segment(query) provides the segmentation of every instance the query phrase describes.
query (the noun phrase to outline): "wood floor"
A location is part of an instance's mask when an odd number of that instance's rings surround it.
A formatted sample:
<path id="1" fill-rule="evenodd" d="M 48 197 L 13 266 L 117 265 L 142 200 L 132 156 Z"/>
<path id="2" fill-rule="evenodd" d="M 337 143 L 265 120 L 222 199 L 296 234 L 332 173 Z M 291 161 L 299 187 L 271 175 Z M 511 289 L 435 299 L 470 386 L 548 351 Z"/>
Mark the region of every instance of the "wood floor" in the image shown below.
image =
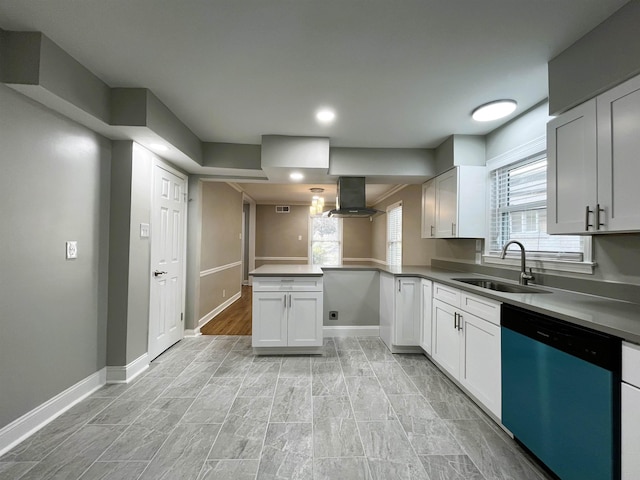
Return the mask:
<path id="1" fill-rule="evenodd" d="M 248 286 L 242 286 L 241 298 L 234 303 L 200 329 L 203 335 L 251 335 L 252 331 L 252 287 Z"/>

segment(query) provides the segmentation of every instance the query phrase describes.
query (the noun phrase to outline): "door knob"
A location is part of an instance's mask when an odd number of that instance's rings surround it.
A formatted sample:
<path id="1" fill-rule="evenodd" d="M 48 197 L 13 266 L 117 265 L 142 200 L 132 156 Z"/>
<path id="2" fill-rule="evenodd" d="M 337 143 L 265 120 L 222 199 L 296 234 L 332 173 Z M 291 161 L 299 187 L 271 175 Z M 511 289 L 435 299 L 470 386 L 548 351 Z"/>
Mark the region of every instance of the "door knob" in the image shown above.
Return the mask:
<path id="1" fill-rule="evenodd" d="M 164 271 L 155 270 L 153 274 L 156 277 L 163 275 L 167 273 L 168 272 Z"/>

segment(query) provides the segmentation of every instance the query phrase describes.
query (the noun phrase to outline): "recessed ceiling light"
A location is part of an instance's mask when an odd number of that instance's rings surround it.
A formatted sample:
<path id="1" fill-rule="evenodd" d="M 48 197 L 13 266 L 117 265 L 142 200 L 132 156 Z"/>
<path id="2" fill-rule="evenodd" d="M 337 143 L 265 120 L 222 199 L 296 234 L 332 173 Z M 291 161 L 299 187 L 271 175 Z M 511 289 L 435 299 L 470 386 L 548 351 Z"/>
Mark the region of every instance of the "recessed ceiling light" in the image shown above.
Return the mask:
<path id="1" fill-rule="evenodd" d="M 317 121 L 321 123 L 326 124 L 330 123 L 334 121 L 336 116 L 334 111 L 329 109 L 322 109 L 316 112 L 316 117 Z"/>
<path id="2" fill-rule="evenodd" d="M 298 172 L 294 172 L 290 174 L 290 179 L 295 181 L 302 180 L 304 177 L 305 176 L 301 173 Z"/>
<path id="3" fill-rule="evenodd" d="M 166 145 L 157 143 L 153 143 L 151 144 L 150 145 L 150 149 L 151 148 L 158 151 L 168 151 L 168 147 Z"/>
<path id="4" fill-rule="evenodd" d="M 477 121 L 483 122 L 490 121 L 502 118 L 512 113 L 516 109 L 517 103 L 513 100 L 506 99 L 502 100 L 499 100 L 487 103 L 476 108 L 472 113 L 472 118 Z"/>

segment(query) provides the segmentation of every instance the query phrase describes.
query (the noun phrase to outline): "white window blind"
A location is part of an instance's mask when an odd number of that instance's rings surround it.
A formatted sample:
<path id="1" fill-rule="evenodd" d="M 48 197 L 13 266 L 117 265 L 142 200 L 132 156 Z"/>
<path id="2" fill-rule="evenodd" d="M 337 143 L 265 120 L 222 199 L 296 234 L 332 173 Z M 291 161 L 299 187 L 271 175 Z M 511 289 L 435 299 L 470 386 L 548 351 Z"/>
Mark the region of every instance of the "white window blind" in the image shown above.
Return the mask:
<path id="1" fill-rule="evenodd" d="M 334 217 L 310 216 L 310 261 L 312 265 L 340 265 L 342 262 L 342 250 L 341 246 L 342 240 L 342 226 L 341 219 Z"/>
<path id="2" fill-rule="evenodd" d="M 547 166 L 546 153 L 531 158 L 513 163 L 491 172 L 491 206 L 490 235 L 488 249 L 488 255 L 499 255 L 504 244 L 511 240 L 521 241 L 527 251 L 527 257 L 532 258 L 583 262 L 584 240 L 581 236 L 547 235 L 547 219 L 546 198 L 547 182 L 546 178 Z M 509 255 L 519 255 L 519 250 L 515 251 Z"/>
<path id="3" fill-rule="evenodd" d="M 402 202 L 395 203 L 387 208 L 387 264 L 392 265 L 402 265 Z"/>

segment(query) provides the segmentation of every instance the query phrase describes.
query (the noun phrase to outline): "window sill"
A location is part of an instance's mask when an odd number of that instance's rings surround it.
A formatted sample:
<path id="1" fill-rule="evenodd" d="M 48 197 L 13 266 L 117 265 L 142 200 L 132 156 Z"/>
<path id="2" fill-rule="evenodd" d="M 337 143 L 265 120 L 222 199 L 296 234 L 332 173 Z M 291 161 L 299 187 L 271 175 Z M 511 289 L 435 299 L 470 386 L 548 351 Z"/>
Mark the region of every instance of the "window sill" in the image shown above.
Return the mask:
<path id="1" fill-rule="evenodd" d="M 536 271 L 543 273 L 549 271 L 557 271 L 573 273 L 587 274 L 592 275 L 596 266 L 596 262 L 576 262 L 553 260 L 547 260 L 527 259 L 526 268 L 532 268 Z M 508 267 L 520 268 L 520 259 L 512 258 L 501 259 L 497 256 L 487 255 L 483 255 L 483 264 L 498 265 Z"/>

